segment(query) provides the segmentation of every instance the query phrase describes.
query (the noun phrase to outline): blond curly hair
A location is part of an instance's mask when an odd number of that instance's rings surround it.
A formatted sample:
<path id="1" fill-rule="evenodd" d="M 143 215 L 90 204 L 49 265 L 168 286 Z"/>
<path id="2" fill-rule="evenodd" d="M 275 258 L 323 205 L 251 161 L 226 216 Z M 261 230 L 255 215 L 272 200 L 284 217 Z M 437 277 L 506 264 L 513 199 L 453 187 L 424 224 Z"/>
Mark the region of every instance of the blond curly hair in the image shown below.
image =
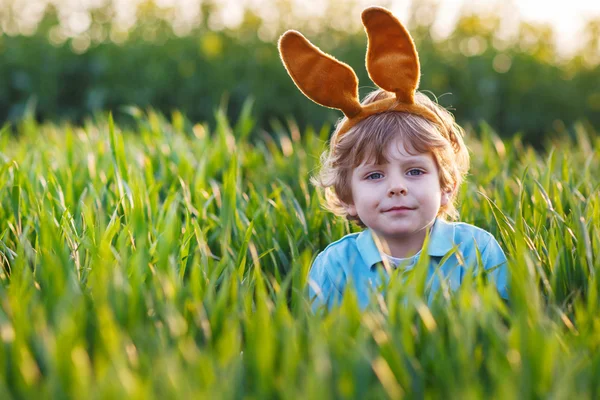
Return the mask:
<path id="1" fill-rule="evenodd" d="M 469 154 L 463 140 L 464 131 L 455 121 L 451 113 L 421 92 L 415 92 L 415 103 L 425 106 L 438 116 L 442 126 L 417 115 L 405 112 L 388 111 L 370 116 L 349 130 L 339 138 L 335 137 L 346 120 L 346 116 L 338 121 L 334 134 L 335 140 L 330 140 L 330 148 L 321 155 L 321 167 L 317 174 L 311 178 L 312 184 L 324 191 L 327 210 L 364 226 L 359 217 L 349 215 L 344 206 L 353 203 L 351 188 L 352 171 L 366 160 L 373 160 L 377 163 L 384 162 L 386 152 L 397 132 L 415 150 L 420 153 L 432 153 L 439 172 L 441 190 L 451 193 L 450 201 L 438 211 L 438 217 L 455 219 L 459 216 L 456 207 L 456 197 L 458 190 L 468 171 L 470 162 Z M 393 96 L 393 93 L 379 89 L 368 94 L 361 103 L 365 105 Z"/>

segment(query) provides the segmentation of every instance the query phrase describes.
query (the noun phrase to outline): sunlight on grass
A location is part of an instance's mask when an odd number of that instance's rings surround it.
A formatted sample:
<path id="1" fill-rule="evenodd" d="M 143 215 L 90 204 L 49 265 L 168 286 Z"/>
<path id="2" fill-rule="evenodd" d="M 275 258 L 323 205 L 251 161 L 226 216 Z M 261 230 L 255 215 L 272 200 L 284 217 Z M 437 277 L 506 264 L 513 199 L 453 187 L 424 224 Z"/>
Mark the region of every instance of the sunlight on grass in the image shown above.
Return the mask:
<path id="1" fill-rule="evenodd" d="M 441 397 L 597 397 L 600 391 L 598 272 L 600 268 L 600 141 L 592 129 L 580 125 L 576 139 L 565 139 L 540 155 L 516 139 L 504 142 L 485 124 L 467 138 L 474 154 L 471 173 L 459 196 L 461 219 L 494 233 L 510 258 L 510 304 L 504 304 L 482 275 L 469 278 L 453 296 L 439 296 L 427 307 L 425 286 L 417 272 L 407 280 L 393 279 L 362 313 L 352 292 L 348 292 L 340 307 L 313 315 L 305 293 L 307 272 L 316 253 L 354 228 L 325 212 L 308 180 L 325 145 L 328 130 L 299 132 L 275 125 L 271 136 L 251 137 L 254 124 L 249 103 L 234 124 L 219 110 L 215 129 L 190 123 L 178 112 L 170 120 L 159 114 L 137 110 L 135 127 L 127 130 L 100 116 L 81 127 L 24 122 L 0 132 L 0 221 L 0 341 L 0 397 L 131 397 L 135 398 L 240 397 Z"/>

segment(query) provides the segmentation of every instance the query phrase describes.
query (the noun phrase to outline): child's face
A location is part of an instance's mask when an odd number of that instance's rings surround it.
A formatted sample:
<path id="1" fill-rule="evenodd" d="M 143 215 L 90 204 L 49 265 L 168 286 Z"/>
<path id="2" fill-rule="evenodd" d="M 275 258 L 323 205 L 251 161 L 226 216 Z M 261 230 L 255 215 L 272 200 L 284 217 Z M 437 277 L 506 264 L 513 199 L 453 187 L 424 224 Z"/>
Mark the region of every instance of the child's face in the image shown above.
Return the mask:
<path id="1" fill-rule="evenodd" d="M 416 237 L 423 239 L 427 230 L 433 223 L 441 206 L 445 205 L 449 201 L 450 193 L 441 191 L 437 165 L 431 153 L 416 153 L 408 144 L 406 149 L 401 136 L 397 135 L 391 144 L 387 157 L 388 162 L 381 165 L 364 162 L 352 171 L 351 182 L 353 204 L 346 205 L 346 210 L 350 215 L 359 217 L 364 224 L 389 243 L 414 242 Z"/>

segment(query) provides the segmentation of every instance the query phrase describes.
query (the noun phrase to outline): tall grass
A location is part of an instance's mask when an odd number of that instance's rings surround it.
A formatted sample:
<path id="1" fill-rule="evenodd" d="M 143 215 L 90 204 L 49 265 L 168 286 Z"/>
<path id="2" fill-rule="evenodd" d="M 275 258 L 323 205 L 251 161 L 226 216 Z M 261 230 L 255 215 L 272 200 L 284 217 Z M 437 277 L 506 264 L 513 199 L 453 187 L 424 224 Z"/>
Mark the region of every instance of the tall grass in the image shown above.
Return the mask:
<path id="1" fill-rule="evenodd" d="M 523 145 L 518 137 L 503 143 L 486 124 L 468 135 L 473 155 L 472 173 L 460 194 L 460 218 L 495 233 L 510 259 L 510 304 L 503 303 L 481 275 L 467 281 L 456 294 L 439 296 L 428 308 L 419 267 L 408 282 L 394 278 L 365 311 L 360 311 L 353 293 L 348 291 L 340 308 L 312 314 L 305 291 L 308 270 L 315 253 L 354 228 L 321 210 L 319 195 L 308 185 L 329 130 L 299 132 L 292 122 L 288 127 L 276 126 L 261 139 L 249 139 L 255 124 L 248 104 L 234 125 L 218 110 L 216 129 L 191 124 L 178 112 L 169 117 L 133 109 L 137 128 L 125 132 L 102 115 L 80 126 L 37 124 L 30 119 L 0 132 L 0 369 L 0 398 L 245 398 L 358 398 L 451 396 L 457 398 L 600 397 L 600 308 L 598 274 L 600 270 L 600 139 L 590 126 L 577 125 L 575 138 L 547 144 L 548 152 L 542 155 Z"/>

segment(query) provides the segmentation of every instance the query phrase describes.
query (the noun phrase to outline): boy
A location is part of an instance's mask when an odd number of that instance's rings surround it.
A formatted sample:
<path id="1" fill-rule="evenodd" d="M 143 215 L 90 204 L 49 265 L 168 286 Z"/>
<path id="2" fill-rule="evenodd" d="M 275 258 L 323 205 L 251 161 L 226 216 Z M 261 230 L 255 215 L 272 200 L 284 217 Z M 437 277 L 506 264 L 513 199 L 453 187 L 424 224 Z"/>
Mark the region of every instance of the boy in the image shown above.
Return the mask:
<path id="1" fill-rule="evenodd" d="M 424 251 L 430 256 L 427 279 L 430 289 L 430 301 L 444 281 L 453 291 L 458 288 L 468 268 L 477 265 L 477 248 L 480 252 L 483 265 L 502 297 L 507 298 L 506 256 L 491 234 L 470 224 L 445 222 L 445 217 L 456 217 L 455 200 L 458 189 L 469 167 L 469 155 L 462 138 L 462 130 L 447 111 L 418 91 L 419 65 L 416 50 L 409 34 L 395 17 L 385 9 L 372 7 L 363 11 L 362 18 L 369 38 L 367 69 L 371 78 L 381 89 L 370 94 L 360 103 L 357 97 L 358 82 L 351 68 L 322 52 L 297 32 L 289 31 L 280 38 L 279 48 L 284 64 L 295 83 L 309 98 L 322 105 L 340 109 L 345 115 L 336 128 L 328 150 L 322 157 L 322 169 L 312 182 L 324 190 L 329 210 L 356 222 L 367 229 L 360 233 L 351 234 L 330 245 L 316 257 L 309 274 L 309 293 L 314 309 L 324 303 L 330 308 L 340 301 L 347 284 L 352 281 L 361 308 L 366 308 L 372 289 L 380 285 L 381 269 L 386 265 L 411 269 Z M 429 247 L 422 248 L 429 234 Z"/>

